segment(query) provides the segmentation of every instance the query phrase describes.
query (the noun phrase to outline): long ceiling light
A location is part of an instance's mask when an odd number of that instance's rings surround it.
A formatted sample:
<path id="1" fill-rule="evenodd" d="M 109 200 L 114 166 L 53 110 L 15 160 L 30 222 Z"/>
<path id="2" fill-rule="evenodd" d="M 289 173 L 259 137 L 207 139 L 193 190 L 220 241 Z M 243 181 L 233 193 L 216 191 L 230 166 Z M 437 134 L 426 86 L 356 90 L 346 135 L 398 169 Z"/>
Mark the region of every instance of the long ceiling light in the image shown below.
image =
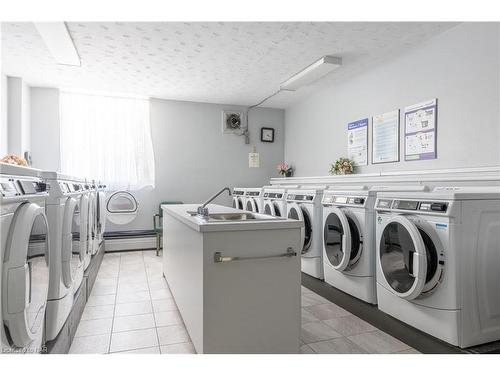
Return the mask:
<path id="1" fill-rule="evenodd" d="M 283 90 L 296 90 L 301 87 L 308 85 L 316 81 L 327 74 L 336 69 L 342 65 L 342 59 L 339 57 L 329 56 L 325 56 L 320 59 L 307 67 L 290 78 L 281 84 L 280 89 Z"/>
<path id="2" fill-rule="evenodd" d="M 48 49 L 54 58 L 57 64 L 75 66 L 81 66 L 80 58 L 65 23 L 63 22 L 37 22 L 35 26 L 45 43 Z"/>

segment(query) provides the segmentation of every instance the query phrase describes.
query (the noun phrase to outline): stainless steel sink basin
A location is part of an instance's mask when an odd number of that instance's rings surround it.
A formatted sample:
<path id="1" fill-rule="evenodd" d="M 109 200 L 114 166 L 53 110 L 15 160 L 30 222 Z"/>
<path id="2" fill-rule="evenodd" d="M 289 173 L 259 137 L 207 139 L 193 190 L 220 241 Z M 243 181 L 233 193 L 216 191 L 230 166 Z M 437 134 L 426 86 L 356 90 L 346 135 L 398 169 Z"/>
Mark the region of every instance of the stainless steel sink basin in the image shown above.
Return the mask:
<path id="1" fill-rule="evenodd" d="M 208 215 L 209 219 L 210 220 L 231 221 L 235 221 L 252 220 L 256 219 L 255 215 L 251 213 L 213 213 Z"/>

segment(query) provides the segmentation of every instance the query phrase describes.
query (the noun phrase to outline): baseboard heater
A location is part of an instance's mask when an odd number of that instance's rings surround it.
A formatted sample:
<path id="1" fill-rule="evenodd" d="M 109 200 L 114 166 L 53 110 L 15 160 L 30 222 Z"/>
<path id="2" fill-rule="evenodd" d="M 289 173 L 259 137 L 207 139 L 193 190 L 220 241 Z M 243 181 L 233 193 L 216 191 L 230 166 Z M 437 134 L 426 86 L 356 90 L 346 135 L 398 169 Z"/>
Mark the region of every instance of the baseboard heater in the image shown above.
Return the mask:
<path id="1" fill-rule="evenodd" d="M 156 232 L 153 230 L 132 230 L 128 231 L 112 231 L 104 233 L 104 238 L 106 242 L 106 252 L 122 251 L 127 250 L 137 250 L 156 249 Z"/>

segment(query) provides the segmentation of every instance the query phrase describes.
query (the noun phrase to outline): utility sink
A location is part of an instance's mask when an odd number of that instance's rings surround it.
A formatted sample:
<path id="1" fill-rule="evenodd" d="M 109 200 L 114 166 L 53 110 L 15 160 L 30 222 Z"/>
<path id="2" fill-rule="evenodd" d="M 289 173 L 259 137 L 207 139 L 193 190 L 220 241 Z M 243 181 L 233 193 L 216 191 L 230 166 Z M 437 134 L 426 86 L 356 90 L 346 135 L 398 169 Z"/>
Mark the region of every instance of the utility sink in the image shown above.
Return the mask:
<path id="1" fill-rule="evenodd" d="M 251 213 L 211 213 L 213 214 L 209 214 L 209 220 L 231 221 L 253 220 L 256 219 L 255 215 Z"/>
<path id="2" fill-rule="evenodd" d="M 238 221 L 261 220 L 274 220 L 278 218 L 270 216 L 269 215 L 259 214 L 248 212 L 231 212 L 229 213 L 210 213 L 206 219 L 208 221 Z M 192 216 L 196 216 L 198 212 L 190 211 L 186 212 Z"/>

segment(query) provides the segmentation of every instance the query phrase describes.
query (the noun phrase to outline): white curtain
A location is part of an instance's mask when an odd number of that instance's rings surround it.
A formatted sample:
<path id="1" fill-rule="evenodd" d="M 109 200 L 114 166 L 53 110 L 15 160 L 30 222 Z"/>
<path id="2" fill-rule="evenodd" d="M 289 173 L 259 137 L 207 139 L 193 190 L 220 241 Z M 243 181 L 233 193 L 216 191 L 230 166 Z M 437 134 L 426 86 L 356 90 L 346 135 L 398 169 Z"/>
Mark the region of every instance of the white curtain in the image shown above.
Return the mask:
<path id="1" fill-rule="evenodd" d="M 93 95 L 65 92 L 61 92 L 60 98 L 61 134 L 60 144 L 61 162 L 61 169 L 63 173 L 75 176 L 94 179 L 106 183 L 110 190 L 136 190 L 146 187 L 154 187 L 155 168 L 150 125 L 149 100 Z"/>

